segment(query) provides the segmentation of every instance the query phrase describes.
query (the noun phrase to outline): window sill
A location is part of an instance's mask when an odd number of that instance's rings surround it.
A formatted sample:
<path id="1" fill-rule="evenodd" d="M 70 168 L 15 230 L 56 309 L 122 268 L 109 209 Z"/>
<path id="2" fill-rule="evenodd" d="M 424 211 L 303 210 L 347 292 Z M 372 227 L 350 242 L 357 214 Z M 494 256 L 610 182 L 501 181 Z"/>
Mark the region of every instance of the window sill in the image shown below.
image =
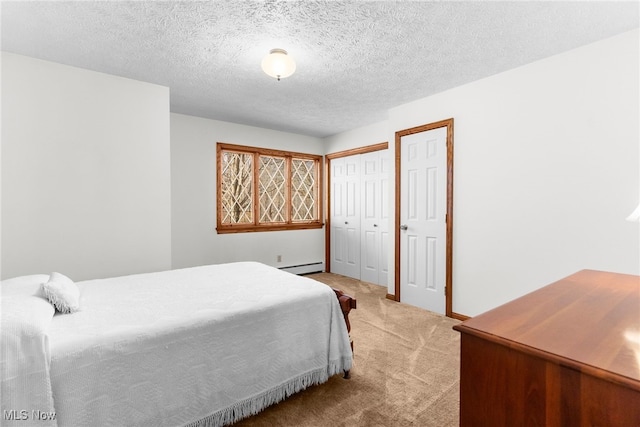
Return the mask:
<path id="1" fill-rule="evenodd" d="M 311 223 L 290 224 L 274 225 L 242 225 L 220 226 L 216 227 L 217 234 L 243 233 L 248 232 L 286 231 L 291 230 L 317 229 L 322 228 L 325 224 L 317 222 Z"/>

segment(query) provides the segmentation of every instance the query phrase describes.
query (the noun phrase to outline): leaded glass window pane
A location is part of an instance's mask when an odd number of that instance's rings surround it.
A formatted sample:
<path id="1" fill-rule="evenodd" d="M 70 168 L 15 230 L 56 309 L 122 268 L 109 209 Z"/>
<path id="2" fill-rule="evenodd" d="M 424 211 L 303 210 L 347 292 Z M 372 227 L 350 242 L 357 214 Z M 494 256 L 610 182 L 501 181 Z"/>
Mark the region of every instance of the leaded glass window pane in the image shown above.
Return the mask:
<path id="1" fill-rule="evenodd" d="M 222 154 L 222 160 L 221 165 L 222 169 L 221 196 L 222 220 L 222 224 L 242 224 L 253 223 L 252 172 L 253 155 L 251 154 L 224 151 Z"/>
<path id="2" fill-rule="evenodd" d="M 292 171 L 291 185 L 292 221 L 307 221 L 318 219 L 316 202 L 317 196 L 316 192 L 317 186 L 317 173 L 314 160 L 306 159 L 292 159 L 291 167 Z"/>
<path id="3" fill-rule="evenodd" d="M 265 156 L 260 156 L 259 179 L 259 204 L 260 210 L 259 217 L 261 223 L 278 223 L 286 221 L 286 177 L 285 179 L 286 167 L 285 158 Z"/>

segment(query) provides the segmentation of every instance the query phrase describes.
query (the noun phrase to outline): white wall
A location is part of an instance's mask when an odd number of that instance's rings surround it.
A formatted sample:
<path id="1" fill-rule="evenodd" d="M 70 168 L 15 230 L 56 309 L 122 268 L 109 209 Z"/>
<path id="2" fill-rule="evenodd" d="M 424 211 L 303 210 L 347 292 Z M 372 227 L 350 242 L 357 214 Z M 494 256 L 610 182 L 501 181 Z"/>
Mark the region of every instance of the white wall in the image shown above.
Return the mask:
<path id="1" fill-rule="evenodd" d="M 218 234 L 216 228 L 216 142 L 269 148 L 314 154 L 323 154 L 323 146 L 320 139 L 311 137 L 171 113 L 172 218 L 172 228 L 173 268 L 246 260 L 258 261 L 272 266 L 281 267 L 324 261 L 324 229 Z M 276 262 L 276 255 L 282 255 L 282 262 Z"/>
<path id="2" fill-rule="evenodd" d="M 384 142 L 388 142 L 390 146 L 394 144 L 395 139 L 387 140 L 389 133 L 389 124 L 386 120 L 362 127 L 331 136 L 324 139 L 325 154 L 330 154 L 343 151 L 354 148 L 372 145 Z"/>
<path id="3" fill-rule="evenodd" d="M 76 280 L 166 269 L 171 267 L 169 104 L 169 88 L 2 52 L 2 245 L 1 262 L 3 278 L 25 274 L 58 271 Z"/>
<path id="4" fill-rule="evenodd" d="M 329 146 L 339 143 L 340 149 L 353 148 L 370 139 L 370 129 L 388 127 L 388 134 L 379 138 L 388 140 L 393 157 L 395 131 L 454 117 L 454 205 L 453 312 L 473 316 L 579 270 L 589 268 L 640 275 L 640 249 L 638 225 L 623 220 L 637 205 L 640 192 L 639 77 L 639 31 L 630 32 L 429 97 L 391 109 L 387 121 L 327 139 Z M 393 293 L 393 275 L 390 271 L 389 293 Z M 343 145 L 346 139 L 354 142 L 351 147 Z"/>

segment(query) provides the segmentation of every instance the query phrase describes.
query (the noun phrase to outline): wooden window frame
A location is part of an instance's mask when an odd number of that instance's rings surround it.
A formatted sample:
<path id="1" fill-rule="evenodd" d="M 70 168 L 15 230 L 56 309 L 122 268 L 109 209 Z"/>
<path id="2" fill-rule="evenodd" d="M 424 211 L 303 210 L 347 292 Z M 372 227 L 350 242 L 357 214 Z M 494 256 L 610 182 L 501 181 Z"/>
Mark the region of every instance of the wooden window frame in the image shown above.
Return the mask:
<path id="1" fill-rule="evenodd" d="M 310 154 L 230 144 L 217 141 L 216 152 L 216 209 L 217 225 L 216 230 L 218 234 L 249 232 L 294 230 L 323 228 L 323 218 L 323 195 L 322 191 L 323 169 L 323 156 Z M 222 224 L 222 185 L 222 151 L 230 151 L 253 155 L 252 207 L 253 213 L 253 224 Z M 282 223 L 260 223 L 259 212 L 259 194 L 258 189 L 260 156 L 284 157 L 286 161 L 285 165 L 286 171 L 286 220 Z M 291 221 L 292 211 L 291 200 L 292 196 L 291 185 L 291 159 L 299 159 L 314 160 L 316 168 L 315 199 L 317 206 L 317 219 L 306 221 Z"/>

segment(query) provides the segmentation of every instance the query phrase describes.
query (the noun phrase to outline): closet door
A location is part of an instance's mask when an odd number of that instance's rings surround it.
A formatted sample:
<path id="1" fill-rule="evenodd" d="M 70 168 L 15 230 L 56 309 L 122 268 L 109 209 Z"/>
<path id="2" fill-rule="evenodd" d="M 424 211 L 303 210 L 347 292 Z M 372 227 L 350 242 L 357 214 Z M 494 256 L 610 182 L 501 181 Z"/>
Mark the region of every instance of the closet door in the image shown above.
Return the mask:
<path id="1" fill-rule="evenodd" d="M 361 225 L 361 280 L 373 283 L 387 286 L 388 268 L 388 209 L 388 150 L 382 150 L 361 155 Z"/>
<path id="2" fill-rule="evenodd" d="M 380 186 L 380 218 L 378 230 L 381 244 L 379 252 L 379 276 L 377 284 L 385 286 L 388 286 L 389 254 L 389 213 L 390 206 L 389 193 L 389 184 L 390 162 L 388 149 L 379 151 L 380 159 L 380 174 L 379 178 Z"/>
<path id="3" fill-rule="evenodd" d="M 358 279 L 360 278 L 360 230 L 361 226 L 360 215 L 360 173 L 359 155 L 331 160 L 331 238 L 331 272 Z"/>

